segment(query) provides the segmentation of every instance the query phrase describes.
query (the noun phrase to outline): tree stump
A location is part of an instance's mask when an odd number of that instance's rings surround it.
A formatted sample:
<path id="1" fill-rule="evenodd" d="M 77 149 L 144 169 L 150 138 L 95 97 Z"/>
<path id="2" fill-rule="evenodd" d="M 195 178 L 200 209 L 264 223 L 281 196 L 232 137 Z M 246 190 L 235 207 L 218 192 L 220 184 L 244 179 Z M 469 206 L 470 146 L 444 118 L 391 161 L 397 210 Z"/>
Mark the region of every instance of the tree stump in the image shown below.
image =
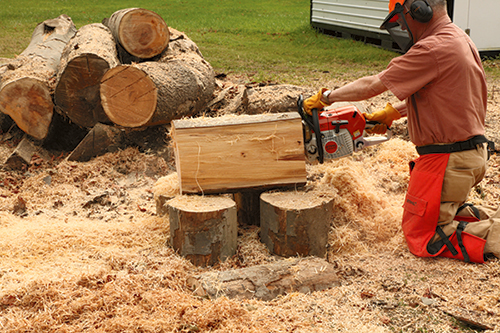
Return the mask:
<path id="1" fill-rule="evenodd" d="M 114 37 L 118 43 L 120 51 L 125 51 L 130 55 L 142 59 L 149 59 L 161 54 L 167 48 L 170 38 L 169 30 L 164 20 L 157 13 L 141 8 L 127 8 L 115 12 L 107 19 L 103 19 L 103 24 L 109 27 Z M 134 59 L 125 54 L 120 54 L 123 63 L 131 63 Z"/>
<path id="2" fill-rule="evenodd" d="M 168 202 L 169 219 L 170 223 L 170 242 L 173 248 L 197 266 L 211 266 L 234 255 L 236 251 L 237 241 L 237 219 L 236 206 L 233 200 L 222 196 L 184 196 L 178 196 Z"/>
<path id="3" fill-rule="evenodd" d="M 110 123 L 109 119 L 102 108 L 99 90 L 101 79 L 107 70 L 119 65 L 115 41 L 109 29 L 102 24 L 95 23 L 83 26 L 69 42 L 63 51 L 58 69 L 54 98 L 57 112 L 67 117 L 74 123 L 83 127 L 90 128 L 99 123 Z"/>
<path id="4" fill-rule="evenodd" d="M 298 255 L 303 256 L 311 255 L 325 258 L 328 240 L 328 236 L 333 216 L 333 198 L 327 194 L 314 192 L 294 191 L 287 192 L 269 192 L 261 194 L 261 204 L 260 208 L 261 240 L 267 246 L 271 253 L 281 256 L 289 257 Z"/>
<path id="5" fill-rule="evenodd" d="M 42 140 L 46 138 L 52 118 L 54 107 L 48 81 L 54 77 L 64 47 L 77 31 L 70 17 L 62 15 L 57 18 L 44 21 L 35 27 L 30 44 L 0 76 L 0 111 L 9 115 L 16 123 L 21 130 L 38 140 Z"/>
<path id="6" fill-rule="evenodd" d="M 188 282 L 195 295 L 213 298 L 224 296 L 233 299 L 257 299 L 268 301 L 287 293 L 297 292 L 308 293 L 325 290 L 340 285 L 339 279 L 334 266 L 323 259 L 311 257 L 307 258 L 280 260 L 274 263 L 221 272 L 208 272 L 196 277 L 189 278 Z"/>

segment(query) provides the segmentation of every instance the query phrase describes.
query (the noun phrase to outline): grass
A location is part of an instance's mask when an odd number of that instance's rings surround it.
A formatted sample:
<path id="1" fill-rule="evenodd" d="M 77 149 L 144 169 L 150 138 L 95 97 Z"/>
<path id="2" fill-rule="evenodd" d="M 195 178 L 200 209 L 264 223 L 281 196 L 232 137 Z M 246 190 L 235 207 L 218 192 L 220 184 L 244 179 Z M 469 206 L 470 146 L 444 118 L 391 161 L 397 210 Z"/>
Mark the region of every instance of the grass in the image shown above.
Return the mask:
<path id="1" fill-rule="evenodd" d="M 153 0 L 149 1 L 111 0 L 102 1 L 94 0 L 73 1 L 65 0 L 17 0 L 3 3 L 0 15 L 0 57 L 13 57 L 23 51 L 30 41 L 31 34 L 36 25 L 44 20 L 66 14 L 71 17 L 77 28 L 87 24 L 100 22 L 118 9 L 133 7 L 141 7 L 157 12 L 171 27 L 185 32 L 200 48 L 205 57 L 217 72 L 242 74 L 252 81 L 264 82 L 268 81 L 299 84 L 309 83 L 313 80 L 327 80 L 335 76 L 345 75 L 349 77 L 364 75 L 382 70 L 394 56 L 398 54 L 359 42 L 335 38 L 319 33 L 310 27 L 309 19 L 310 11 L 310 0 L 271 0 L 249 1 L 227 0 Z M 484 63 L 489 74 L 499 76 L 500 70 L 497 59 Z"/>

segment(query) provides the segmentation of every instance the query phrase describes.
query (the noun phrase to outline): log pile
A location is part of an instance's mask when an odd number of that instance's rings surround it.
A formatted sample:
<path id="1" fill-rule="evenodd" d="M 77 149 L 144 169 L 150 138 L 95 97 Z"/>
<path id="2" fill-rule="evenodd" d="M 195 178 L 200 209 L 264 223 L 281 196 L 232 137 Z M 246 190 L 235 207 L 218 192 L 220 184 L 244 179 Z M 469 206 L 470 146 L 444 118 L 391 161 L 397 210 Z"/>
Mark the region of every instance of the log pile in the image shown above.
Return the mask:
<path id="1" fill-rule="evenodd" d="M 164 20 L 156 13 L 140 8 L 127 8 L 116 12 L 102 22 L 89 24 L 77 29 L 69 16 L 64 15 L 43 22 L 36 27 L 30 44 L 19 56 L 2 63 L 0 74 L 0 120 L 3 129 L 8 117 L 36 143 L 42 145 L 54 135 L 53 122 L 57 115 L 69 124 L 75 124 L 89 133 L 96 125 L 101 126 L 98 131 L 102 133 L 102 125 L 111 126 L 126 132 L 139 131 L 155 125 L 169 124 L 171 120 L 196 114 L 205 111 L 208 103 L 212 98 L 215 86 L 215 75 L 211 66 L 203 57 L 196 44 L 183 33 L 167 26 Z M 92 145 L 83 156 L 94 156 L 102 152 L 90 152 Z"/>

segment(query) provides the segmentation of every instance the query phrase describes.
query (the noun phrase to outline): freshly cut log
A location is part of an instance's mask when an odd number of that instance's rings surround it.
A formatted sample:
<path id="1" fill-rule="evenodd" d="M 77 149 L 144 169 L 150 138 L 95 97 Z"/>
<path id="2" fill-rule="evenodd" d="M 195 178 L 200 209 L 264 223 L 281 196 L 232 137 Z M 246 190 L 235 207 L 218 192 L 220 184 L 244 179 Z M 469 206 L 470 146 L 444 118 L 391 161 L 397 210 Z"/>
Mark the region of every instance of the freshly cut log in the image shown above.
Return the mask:
<path id="1" fill-rule="evenodd" d="M 197 277 L 190 277 L 187 282 L 196 296 L 207 296 L 211 298 L 224 297 L 241 300 L 246 299 L 257 299 L 268 301 L 273 299 L 280 295 L 296 292 L 307 293 L 329 289 L 341 285 L 334 265 L 321 258 L 308 257 L 308 258 L 280 260 L 273 263 L 226 271 L 216 271 L 204 273 Z"/>
<path id="2" fill-rule="evenodd" d="M 179 178 L 181 193 L 220 193 L 228 191 L 238 192 L 243 189 L 265 188 L 287 186 L 298 186 L 306 183 L 306 168 L 303 143 L 302 122 L 299 113 L 291 113 L 235 116 L 231 115 L 213 118 L 200 117 L 173 121 L 171 134 L 174 146 L 176 167 Z"/>
<path id="3" fill-rule="evenodd" d="M 76 28 L 71 19 L 67 15 L 62 15 L 57 18 L 44 21 L 35 28 L 29 46 L 1 72 L 0 81 L 0 111 L 8 115 L 15 121 L 19 128 L 36 139 L 41 140 L 46 138 L 52 118 L 54 106 L 49 85 L 51 78 L 55 75 L 60 59 L 62 50 L 71 37 L 76 33 Z"/>
<path id="4" fill-rule="evenodd" d="M 333 215 L 333 197 L 321 192 L 289 191 L 285 192 L 268 192 L 261 195 L 260 219 L 261 229 L 261 241 L 267 246 L 271 253 L 287 257 L 299 255 L 325 257 L 326 253 L 329 232 Z"/>
<path id="5" fill-rule="evenodd" d="M 79 161 L 81 162 L 88 161 L 94 157 L 102 155 L 108 152 L 114 152 L 123 147 L 122 146 L 123 132 L 117 128 L 103 124 L 97 123 L 89 132 L 85 137 L 71 153 L 67 159 L 70 161 Z"/>
<path id="6" fill-rule="evenodd" d="M 213 93 L 215 80 L 213 71 L 210 65 L 197 55 L 186 55 L 182 58 L 172 60 L 166 63 L 156 62 L 146 62 L 130 65 L 121 65 L 111 69 L 102 77 L 101 90 L 101 98 L 104 111 L 112 122 L 120 126 L 132 128 L 136 127 L 151 126 L 169 123 L 174 119 L 191 116 L 204 110 Z"/>
<path id="7" fill-rule="evenodd" d="M 110 123 L 109 119 L 102 108 L 99 90 L 101 79 L 107 70 L 120 64 L 118 59 L 115 41 L 109 29 L 102 24 L 96 23 L 82 26 L 73 38 L 69 41 L 62 54 L 58 70 L 54 95 L 54 99 L 56 106 L 56 111 L 67 117 L 74 123 L 83 127 L 90 128 L 99 123 Z"/>
<path id="8" fill-rule="evenodd" d="M 35 28 L 30 44 L 0 76 L 0 111 L 9 115 L 24 132 L 39 140 L 46 138 L 52 118 L 54 106 L 52 100 L 51 91 L 49 87 L 49 80 L 56 74 L 56 70 L 60 60 L 61 54 L 65 46 L 77 30 L 70 17 L 62 15 L 57 18 L 44 21 Z"/>
<path id="9" fill-rule="evenodd" d="M 133 56 L 143 59 L 148 59 L 156 56 L 162 53 L 168 45 L 170 38 L 170 34 L 167 25 L 160 15 L 154 12 L 140 8 L 128 8 L 114 12 L 108 19 L 104 19 L 103 23 L 109 27 L 118 43 L 126 52 Z"/>
<path id="10" fill-rule="evenodd" d="M 234 201 L 224 196 L 188 196 L 182 195 L 170 200 L 167 204 L 168 206 L 170 226 L 170 241 L 173 248 L 197 266 L 211 266 L 234 255 L 236 251 L 237 241 L 237 221 L 236 206 Z"/>

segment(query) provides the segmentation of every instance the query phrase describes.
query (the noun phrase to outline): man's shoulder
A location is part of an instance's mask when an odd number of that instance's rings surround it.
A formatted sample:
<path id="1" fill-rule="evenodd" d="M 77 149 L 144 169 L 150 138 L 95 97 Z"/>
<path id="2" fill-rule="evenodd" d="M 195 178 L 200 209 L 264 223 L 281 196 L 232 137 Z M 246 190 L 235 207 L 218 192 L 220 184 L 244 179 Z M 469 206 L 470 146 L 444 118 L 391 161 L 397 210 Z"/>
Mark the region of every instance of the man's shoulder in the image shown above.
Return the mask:
<path id="1" fill-rule="evenodd" d="M 415 45 L 431 50 L 436 49 L 443 49 L 445 50 L 450 48 L 457 44 L 464 43 L 468 43 L 469 39 L 468 35 L 456 25 L 451 22 L 450 23 L 443 25 L 434 31 L 430 34 L 418 41 Z"/>

